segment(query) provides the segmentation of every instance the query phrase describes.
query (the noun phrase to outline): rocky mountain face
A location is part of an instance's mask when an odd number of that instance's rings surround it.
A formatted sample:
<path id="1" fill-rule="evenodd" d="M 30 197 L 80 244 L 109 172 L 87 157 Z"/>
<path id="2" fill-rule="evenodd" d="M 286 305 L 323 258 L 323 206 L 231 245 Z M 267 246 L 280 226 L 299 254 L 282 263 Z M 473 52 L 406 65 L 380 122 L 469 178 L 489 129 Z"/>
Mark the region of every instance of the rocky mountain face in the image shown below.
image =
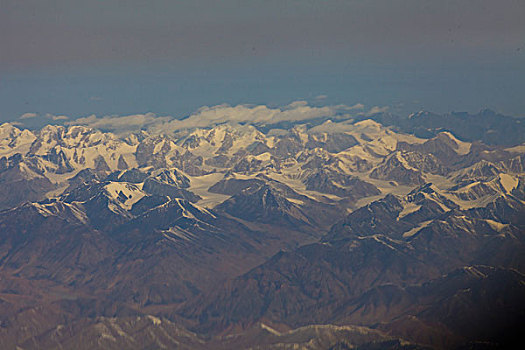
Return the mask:
<path id="1" fill-rule="evenodd" d="M 449 120 L 471 120 L 473 116 L 452 114 L 445 121 L 424 113 L 410 116 L 410 123 L 381 114 L 371 117 L 280 126 L 223 124 L 208 128 L 181 130 L 174 134 L 150 134 L 143 131 L 120 136 L 80 126 L 47 126 L 38 131 L 22 130 L 8 123 L 0 125 L 0 348 L 133 349 L 160 348 L 205 349 L 257 348 L 264 349 L 396 349 L 505 347 L 518 334 L 525 315 L 525 139 L 512 136 L 512 146 L 503 146 L 496 136 L 507 130 L 510 121 L 492 122 L 497 117 L 486 111 L 478 118 L 495 130 L 488 137 L 481 126 L 468 133 L 462 122 L 443 124 Z"/>
<path id="2" fill-rule="evenodd" d="M 523 143 L 523 135 L 525 132 L 525 126 L 521 119 L 502 115 L 489 109 L 484 109 L 478 113 L 472 114 L 465 112 L 455 112 L 444 114 L 439 114 L 427 111 L 420 111 L 407 116 L 401 116 L 388 113 L 379 113 L 371 117 L 376 121 L 388 126 L 392 126 L 397 130 L 415 134 L 420 137 L 429 138 L 435 136 L 441 132 L 448 131 L 465 141 L 481 141 L 486 144 L 501 145 L 511 145 Z"/>

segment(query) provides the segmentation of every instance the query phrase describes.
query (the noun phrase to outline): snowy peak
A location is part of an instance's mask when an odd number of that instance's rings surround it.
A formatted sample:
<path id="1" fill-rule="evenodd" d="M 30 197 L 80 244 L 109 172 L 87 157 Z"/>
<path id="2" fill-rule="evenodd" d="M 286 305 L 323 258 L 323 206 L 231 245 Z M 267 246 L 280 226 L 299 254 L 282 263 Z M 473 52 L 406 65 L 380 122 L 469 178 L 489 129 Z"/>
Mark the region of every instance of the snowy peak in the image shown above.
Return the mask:
<path id="1" fill-rule="evenodd" d="M 411 191 L 404 199 L 404 207 L 398 216 L 398 220 L 406 220 L 418 223 L 436 218 L 443 214 L 460 208 L 458 204 L 440 192 L 440 191 L 434 184 L 428 183 Z"/>
<path id="2" fill-rule="evenodd" d="M 438 115 L 429 111 L 424 110 L 420 110 L 419 112 L 413 113 L 408 116 L 408 119 L 412 119 L 425 118 L 434 117 Z"/>
<path id="3" fill-rule="evenodd" d="M 453 178 L 455 182 L 481 181 L 486 181 L 491 179 L 498 175 L 502 170 L 499 166 L 494 163 L 484 160 L 482 160 L 469 167 L 461 169 L 455 173 Z"/>
<path id="4" fill-rule="evenodd" d="M 28 130 L 21 130 L 9 123 L 5 123 L 0 126 L 0 158 L 4 156 L 9 156 L 13 155 L 17 153 L 24 154 L 28 152 L 30 148 L 32 143 L 35 141 L 36 137 L 33 133 Z"/>
<path id="5" fill-rule="evenodd" d="M 56 202 L 44 203 L 32 203 L 26 204 L 30 207 L 34 208 L 38 213 L 44 217 L 56 216 L 69 222 L 75 224 L 87 224 L 88 218 L 81 204 L 75 203 L 68 203 L 57 201 Z"/>
<path id="6" fill-rule="evenodd" d="M 254 127 L 250 125 L 235 125 L 223 124 L 210 129 L 197 129 L 193 131 L 181 141 L 181 145 L 193 153 L 200 156 L 207 158 L 213 155 L 219 155 L 223 154 L 232 156 L 242 149 L 245 149 L 251 145 L 258 143 L 268 147 L 272 140 L 268 138 Z"/>
<path id="7" fill-rule="evenodd" d="M 461 155 L 465 155 L 469 153 L 471 145 L 471 143 L 462 141 L 458 139 L 450 132 L 446 131 L 447 132 L 442 132 L 438 134 L 435 138 L 436 141 L 440 141 L 454 149 L 457 153 Z"/>
<path id="8" fill-rule="evenodd" d="M 423 166 L 438 169 L 437 163 L 432 159 L 426 159 L 426 163 L 419 163 L 415 162 L 415 157 L 419 158 L 423 161 L 425 157 L 412 152 L 413 153 L 397 151 L 389 155 L 383 162 L 373 169 L 370 175 L 371 178 L 392 181 L 402 184 L 416 184 L 420 185 L 425 183 L 421 170 L 413 166 Z"/>
<path id="9" fill-rule="evenodd" d="M 377 187 L 354 176 L 346 174 L 326 168 L 312 168 L 302 172 L 301 176 L 302 180 L 306 187 L 306 190 L 310 190 L 335 195 L 341 197 L 349 197 L 355 200 L 364 197 L 379 195 L 381 192 Z"/>
<path id="10" fill-rule="evenodd" d="M 135 203 L 136 203 L 146 195 L 137 185 L 128 183 L 120 182 L 110 182 L 104 186 L 104 191 L 111 200 L 110 209 L 119 213 L 123 210 L 130 211 Z"/>
<path id="11" fill-rule="evenodd" d="M 186 188 L 190 187 L 190 182 L 189 178 L 176 168 L 170 169 L 160 169 L 153 172 L 149 177 L 163 183 L 174 186 L 178 188 Z"/>
<path id="12" fill-rule="evenodd" d="M 512 194 L 517 189 L 520 182 L 520 176 L 504 173 L 496 173 L 486 179 L 486 177 L 475 176 L 468 178 L 470 181 L 463 181 L 451 188 L 451 193 L 458 198 L 464 201 L 471 201 L 470 205 L 481 207 L 501 196 L 505 197 Z M 492 172 L 493 168 L 488 167 Z"/>
<path id="13" fill-rule="evenodd" d="M 231 198 L 218 205 L 215 209 L 250 222 L 270 223 L 294 229 L 300 227 L 309 231 L 317 226 L 324 225 L 328 222 L 340 217 L 340 212 L 334 207 L 320 203 L 306 196 L 299 194 L 287 185 L 263 176 L 259 176 L 255 179 L 250 180 L 232 179 L 226 180 L 215 186 L 215 190 L 234 194 Z M 316 217 L 313 213 L 324 213 Z"/>

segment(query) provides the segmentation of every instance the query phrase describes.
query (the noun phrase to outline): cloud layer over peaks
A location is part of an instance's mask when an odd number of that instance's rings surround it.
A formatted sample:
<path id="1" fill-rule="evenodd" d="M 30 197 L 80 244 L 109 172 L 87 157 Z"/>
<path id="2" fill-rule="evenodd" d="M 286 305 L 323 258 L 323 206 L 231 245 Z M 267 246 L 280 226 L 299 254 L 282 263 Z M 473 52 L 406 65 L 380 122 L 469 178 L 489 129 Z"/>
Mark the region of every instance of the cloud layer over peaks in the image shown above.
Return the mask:
<path id="1" fill-rule="evenodd" d="M 207 127 L 228 122 L 235 123 L 270 124 L 286 121 L 298 121 L 311 119 L 321 117 L 328 117 L 336 115 L 340 108 L 332 106 L 315 107 L 309 106 L 306 101 L 296 101 L 284 107 L 280 108 L 273 108 L 263 105 L 249 106 L 251 105 L 240 105 L 234 106 L 224 105 L 220 105 L 212 107 L 202 107 L 197 112 L 182 120 L 174 120 L 162 126 L 166 130 L 172 131 L 202 127 Z"/>
<path id="2" fill-rule="evenodd" d="M 349 115 L 353 112 L 360 111 L 365 107 L 361 104 L 350 106 L 343 105 L 331 106 L 311 106 L 305 101 L 295 101 L 286 106 L 273 108 L 263 105 L 240 105 L 232 106 L 225 104 L 210 107 L 206 106 L 199 109 L 188 117 L 184 119 L 178 119 L 168 116 L 157 116 L 153 113 L 139 114 L 124 116 L 112 116 L 98 117 L 93 115 L 66 122 L 70 125 L 82 125 L 118 133 L 123 133 L 140 129 L 156 133 L 167 133 L 187 129 L 212 127 L 219 124 L 228 123 L 271 124 L 288 121 L 294 122 L 324 117 L 334 117 L 340 115 Z"/>
<path id="3" fill-rule="evenodd" d="M 145 114 L 139 114 L 124 116 L 109 116 L 99 117 L 92 115 L 67 122 L 68 125 L 82 125 L 106 131 L 111 131 L 117 133 L 122 133 L 146 129 L 150 128 L 155 125 L 160 125 L 167 122 L 173 118 L 171 117 L 161 117 L 157 116 L 153 113 L 147 113 Z"/>
<path id="4" fill-rule="evenodd" d="M 20 116 L 19 119 L 23 120 L 26 119 L 36 118 L 38 115 L 36 113 L 28 112 L 29 113 L 25 113 Z"/>

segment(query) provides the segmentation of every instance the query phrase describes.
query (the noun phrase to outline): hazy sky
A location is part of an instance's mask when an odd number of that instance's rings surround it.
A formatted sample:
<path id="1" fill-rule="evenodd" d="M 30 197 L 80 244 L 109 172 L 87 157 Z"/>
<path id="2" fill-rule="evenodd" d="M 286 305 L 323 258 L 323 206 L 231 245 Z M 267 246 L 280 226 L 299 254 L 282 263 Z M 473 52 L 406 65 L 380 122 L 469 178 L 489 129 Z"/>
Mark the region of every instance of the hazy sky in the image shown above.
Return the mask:
<path id="1" fill-rule="evenodd" d="M 323 103 L 387 105 L 394 111 L 405 113 L 422 108 L 438 111 L 465 110 L 474 111 L 487 107 L 509 114 L 525 116 L 525 0 L 463 0 L 448 1 L 424 0 L 312 1 L 304 0 L 142 1 L 134 0 L 48 1 L 34 0 L 22 1 L 2 0 L 0 8 L 0 120 L 13 120 L 23 113 L 64 114 L 76 117 L 94 113 L 100 115 L 150 112 L 175 115 L 186 114 L 203 105 L 249 103 L 277 105 L 300 99 L 314 100 L 317 95 L 327 95 Z"/>

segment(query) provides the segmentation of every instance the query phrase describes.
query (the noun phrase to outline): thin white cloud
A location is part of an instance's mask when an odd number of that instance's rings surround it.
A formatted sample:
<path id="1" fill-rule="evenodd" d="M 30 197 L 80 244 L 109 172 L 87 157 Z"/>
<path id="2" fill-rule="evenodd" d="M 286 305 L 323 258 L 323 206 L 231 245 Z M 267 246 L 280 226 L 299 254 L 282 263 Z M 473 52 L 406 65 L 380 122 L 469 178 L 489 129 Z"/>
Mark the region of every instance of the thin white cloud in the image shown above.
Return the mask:
<path id="1" fill-rule="evenodd" d="M 22 120 L 25 119 L 29 119 L 34 118 L 38 116 L 37 113 L 25 113 L 23 114 L 18 118 Z"/>
<path id="2" fill-rule="evenodd" d="M 308 102 L 303 100 L 297 100 L 292 102 L 288 105 L 283 108 L 286 109 L 294 109 L 300 107 L 308 106 Z"/>
<path id="3" fill-rule="evenodd" d="M 69 119 L 69 117 L 64 115 L 57 115 L 49 114 L 50 113 L 46 114 L 46 118 L 48 118 L 54 120 L 54 121 L 67 120 Z"/>
<path id="4" fill-rule="evenodd" d="M 361 103 L 356 103 L 355 105 L 348 107 L 348 109 L 353 110 L 361 110 L 365 108 L 365 105 Z"/>
<path id="5" fill-rule="evenodd" d="M 374 114 L 387 112 L 389 109 L 389 107 L 387 106 L 380 107 L 378 106 L 374 106 L 369 110 L 367 114 L 369 115 L 373 115 Z"/>
<path id="6" fill-rule="evenodd" d="M 94 115 L 80 118 L 67 122 L 68 125 L 82 125 L 94 128 L 111 131 L 119 133 L 137 130 L 138 129 L 146 129 L 151 127 L 156 124 L 162 124 L 173 118 L 169 117 L 159 117 L 152 113 L 147 113 L 145 114 L 139 114 L 124 116 L 112 116 L 98 117 Z"/>
<path id="7" fill-rule="evenodd" d="M 12 125 L 12 126 L 19 127 L 23 127 L 24 125 L 24 123 L 17 121 L 12 121 L 8 123 Z"/>
<path id="8" fill-rule="evenodd" d="M 188 129 L 212 127 L 219 124 L 228 123 L 271 124 L 287 121 L 296 122 L 323 117 L 339 119 L 352 117 L 347 113 L 351 110 L 363 108 L 361 104 L 350 106 L 343 105 L 331 106 L 311 106 L 305 101 L 300 100 L 280 108 L 271 108 L 265 105 L 240 105 L 232 106 L 225 104 L 210 107 L 206 106 L 199 108 L 195 113 L 184 119 L 175 119 L 171 116 L 159 117 L 152 113 L 123 116 L 110 116 L 98 117 L 93 115 L 66 122 L 67 125 L 83 125 L 117 133 L 124 133 L 141 129 L 154 133 L 168 133 Z"/>
<path id="9" fill-rule="evenodd" d="M 356 103 L 355 105 L 349 106 L 342 104 L 334 106 L 334 108 L 338 109 L 339 110 L 349 111 L 358 110 L 363 110 L 365 107 L 365 105 L 361 103 Z"/>
<path id="10" fill-rule="evenodd" d="M 317 96 L 316 95 L 315 100 L 321 101 L 319 100 L 324 100 L 329 96 L 322 94 Z"/>
<path id="11" fill-rule="evenodd" d="M 339 106 L 329 106 L 317 107 L 309 106 L 306 101 L 295 101 L 281 108 L 273 108 L 263 105 L 250 106 L 246 105 L 229 106 L 224 104 L 212 107 L 202 107 L 195 113 L 183 120 L 174 120 L 166 124 L 161 126 L 163 130 L 170 131 L 203 127 L 208 127 L 227 122 L 240 123 L 271 124 L 286 121 L 299 121 L 322 117 L 332 117 L 337 115 L 342 108 Z M 154 126 L 159 128 L 159 125 Z"/>

